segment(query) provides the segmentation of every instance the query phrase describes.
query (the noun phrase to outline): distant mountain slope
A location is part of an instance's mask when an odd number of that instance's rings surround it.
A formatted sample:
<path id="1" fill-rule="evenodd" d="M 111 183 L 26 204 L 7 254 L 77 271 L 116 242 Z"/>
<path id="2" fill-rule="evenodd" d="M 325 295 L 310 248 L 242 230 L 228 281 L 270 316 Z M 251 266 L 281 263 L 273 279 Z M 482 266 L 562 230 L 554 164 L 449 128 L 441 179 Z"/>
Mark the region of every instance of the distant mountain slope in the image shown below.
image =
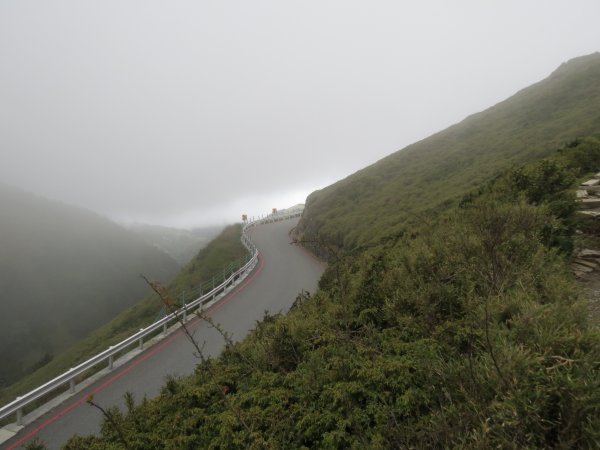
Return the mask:
<path id="1" fill-rule="evenodd" d="M 117 343 L 159 318 L 163 305 L 154 293 L 149 293 L 102 325 L 61 353 L 49 363 L 5 389 L 0 389 L 0 406 L 29 391 L 104 350 L 109 346 Z M 170 281 L 152 276 L 154 280 L 161 282 L 177 300 L 182 300 L 181 295 L 203 284 L 208 290 L 214 276 L 217 284 L 221 282 L 218 277 L 223 275 L 225 268 L 241 266 L 248 259 L 248 253 L 240 240 L 241 224 L 227 226 L 189 261 Z"/>
<path id="2" fill-rule="evenodd" d="M 523 90 L 506 100 L 422 141 L 415 143 L 336 183 L 309 196 L 304 215 L 297 231 L 306 239 L 318 239 L 330 245 L 349 248 L 377 242 L 381 237 L 400 233 L 407 223 L 426 223 L 428 214 L 456 200 L 487 178 L 512 165 L 547 155 L 550 151 L 578 137 L 600 133 L 600 53 L 595 53 L 564 63 L 546 79 Z"/>
<path id="3" fill-rule="evenodd" d="M 223 230 L 224 226 L 216 226 L 191 229 L 191 230 L 144 224 L 134 224 L 126 228 L 142 237 L 141 238 L 147 243 L 165 252 L 183 266 L 193 259 L 202 248 L 203 248 Z"/>
<path id="4" fill-rule="evenodd" d="M 149 291 L 139 276 L 142 272 L 161 279 L 168 279 L 178 271 L 178 264 L 166 254 L 147 244 L 134 234 L 102 217 L 85 210 L 55 202 L 0 184 L 0 358 L 0 386 L 9 384 L 30 371 L 137 301 Z"/>

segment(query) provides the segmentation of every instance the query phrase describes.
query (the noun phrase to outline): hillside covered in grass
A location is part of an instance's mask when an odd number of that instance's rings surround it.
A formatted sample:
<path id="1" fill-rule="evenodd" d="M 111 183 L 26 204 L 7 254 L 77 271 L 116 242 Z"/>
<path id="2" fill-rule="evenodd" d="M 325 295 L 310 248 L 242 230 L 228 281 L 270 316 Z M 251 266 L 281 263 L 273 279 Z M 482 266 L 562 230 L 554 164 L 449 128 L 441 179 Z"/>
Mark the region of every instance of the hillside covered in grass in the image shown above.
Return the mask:
<path id="1" fill-rule="evenodd" d="M 298 229 L 304 240 L 317 240 L 330 246 L 347 249 L 362 245 L 373 245 L 382 238 L 397 235 L 411 227 L 426 223 L 429 216 L 453 204 L 464 195 L 501 171 L 511 166 L 548 155 L 575 138 L 599 133 L 600 115 L 600 52 L 587 56 L 576 58 L 562 65 L 543 81 L 526 88 L 504 101 L 424 140 L 411 145 L 336 183 L 312 194 L 308 197 L 304 214 Z"/>
<path id="2" fill-rule="evenodd" d="M 9 387 L 0 391 L 0 404 L 6 403 L 36 387 L 112 345 L 120 341 L 159 318 L 163 305 L 157 297 L 149 294 L 85 337 L 30 375 Z M 162 279 L 151 273 L 143 274 L 168 287 L 170 292 L 176 295 L 178 301 L 184 301 L 186 292 L 190 301 L 190 292 L 205 283 L 211 284 L 213 276 L 217 276 L 215 283 L 221 283 L 224 269 L 239 266 L 247 257 L 247 251 L 240 241 L 241 225 L 233 225 L 226 228 L 204 248 L 169 282 L 169 278 Z M 137 280 L 141 280 L 140 273 L 131 275 Z"/>
<path id="3" fill-rule="evenodd" d="M 330 258 L 316 295 L 299 297 L 287 316 L 266 316 L 243 342 L 227 346 L 221 357 L 200 364 L 191 377 L 168 380 L 157 400 L 128 400 L 128 411 L 110 409 L 100 437 L 74 437 L 64 448 L 112 449 L 281 448 L 381 449 L 398 448 L 446 449 L 597 448 L 600 443 L 600 330 L 590 319 L 587 304 L 569 268 L 570 255 L 577 242 L 580 223 L 575 196 L 576 185 L 585 177 L 600 170 L 599 105 L 600 55 L 572 60 L 547 79 L 495 107 L 392 156 L 328 188 L 311 195 L 298 238 Z"/>

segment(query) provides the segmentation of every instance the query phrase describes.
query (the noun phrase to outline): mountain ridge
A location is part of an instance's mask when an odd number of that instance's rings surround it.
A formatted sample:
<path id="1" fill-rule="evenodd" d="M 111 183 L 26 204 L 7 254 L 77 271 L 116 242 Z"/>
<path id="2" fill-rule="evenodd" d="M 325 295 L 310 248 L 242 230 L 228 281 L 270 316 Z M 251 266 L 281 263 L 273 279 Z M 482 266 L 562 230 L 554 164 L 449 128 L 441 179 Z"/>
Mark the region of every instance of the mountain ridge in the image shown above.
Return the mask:
<path id="1" fill-rule="evenodd" d="M 185 229 L 139 223 L 126 225 L 126 228 L 139 236 L 147 243 L 155 247 L 168 254 L 182 266 L 192 260 L 195 255 L 223 230 L 224 226 L 208 226 L 199 228 Z"/>
<path id="2" fill-rule="evenodd" d="M 367 235 L 352 231 L 360 220 L 375 221 L 388 202 L 391 211 L 387 225 L 389 235 L 400 233 L 404 225 L 418 216 L 452 203 L 498 171 L 534 158 L 547 156 L 551 151 L 578 137 L 597 134 L 600 121 L 600 53 L 595 53 L 565 62 L 549 76 L 489 108 L 468 116 L 460 122 L 387 156 L 335 183 L 308 196 L 305 212 L 298 228 L 298 235 L 308 240 L 320 240 L 340 248 L 375 243 Z M 402 191 L 407 198 L 395 198 Z"/>

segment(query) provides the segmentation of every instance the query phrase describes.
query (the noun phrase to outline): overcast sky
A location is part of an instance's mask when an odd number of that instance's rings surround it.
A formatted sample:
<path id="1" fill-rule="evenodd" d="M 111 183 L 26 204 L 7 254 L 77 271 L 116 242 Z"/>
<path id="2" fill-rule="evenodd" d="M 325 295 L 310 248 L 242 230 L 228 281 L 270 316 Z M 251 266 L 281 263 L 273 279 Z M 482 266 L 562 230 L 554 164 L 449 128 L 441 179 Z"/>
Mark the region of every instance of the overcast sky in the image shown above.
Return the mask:
<path id="1" fill-rule="evenodd" d="M 521 1 L 237 0 L 86 0 L 0 0 L 0 181 L 64 202 L 82 206 L 115 219 L 183 226 L 239 221 L 241 213 L 258 214 L 304 201 L 307 195 L 385 156 L 496 103 L 546 76 L 566 60 L 600 50 L 600 0 Z"/>

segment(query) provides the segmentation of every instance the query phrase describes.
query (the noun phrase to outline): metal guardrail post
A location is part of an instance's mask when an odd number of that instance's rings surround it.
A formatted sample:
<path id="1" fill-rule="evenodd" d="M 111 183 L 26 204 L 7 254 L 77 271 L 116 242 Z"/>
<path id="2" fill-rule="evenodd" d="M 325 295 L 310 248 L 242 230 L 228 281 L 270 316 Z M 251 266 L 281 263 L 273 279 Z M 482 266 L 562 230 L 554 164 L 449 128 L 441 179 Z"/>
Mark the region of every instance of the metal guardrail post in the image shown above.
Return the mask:
<path id="1" fill-rule="evenodd" d="M 143 338 L 139 338 L 138 343 L 138 350 L 143 350 Z"/>
<path id="2" fill-rule="evenodd" d="M 164 337 L 167 333 L 167 323 L 165 323 L 167 322 L 163 323 L 162 328 L 162 333 Z"/>
<path id="3" fill-rule="evenodd" d="M 112 371 L 113 369 L 114 363 L 114 359 L 113 355 L 110 355 L 109 358 L 108 365 L 108 369 Z"/>
<path id="4" fill-rule="evenodd" d="M 71 379 L 70 381 L 69 379 L 69 393 L 72 394 L 75 392 L 75 379 Z"/>
<path id="5" fill-rule="evenodd" d="M 18 426 L 22 426 L 23 424 L 23 410 L 22 408 L 17 410 L 17 424 Z"/>

